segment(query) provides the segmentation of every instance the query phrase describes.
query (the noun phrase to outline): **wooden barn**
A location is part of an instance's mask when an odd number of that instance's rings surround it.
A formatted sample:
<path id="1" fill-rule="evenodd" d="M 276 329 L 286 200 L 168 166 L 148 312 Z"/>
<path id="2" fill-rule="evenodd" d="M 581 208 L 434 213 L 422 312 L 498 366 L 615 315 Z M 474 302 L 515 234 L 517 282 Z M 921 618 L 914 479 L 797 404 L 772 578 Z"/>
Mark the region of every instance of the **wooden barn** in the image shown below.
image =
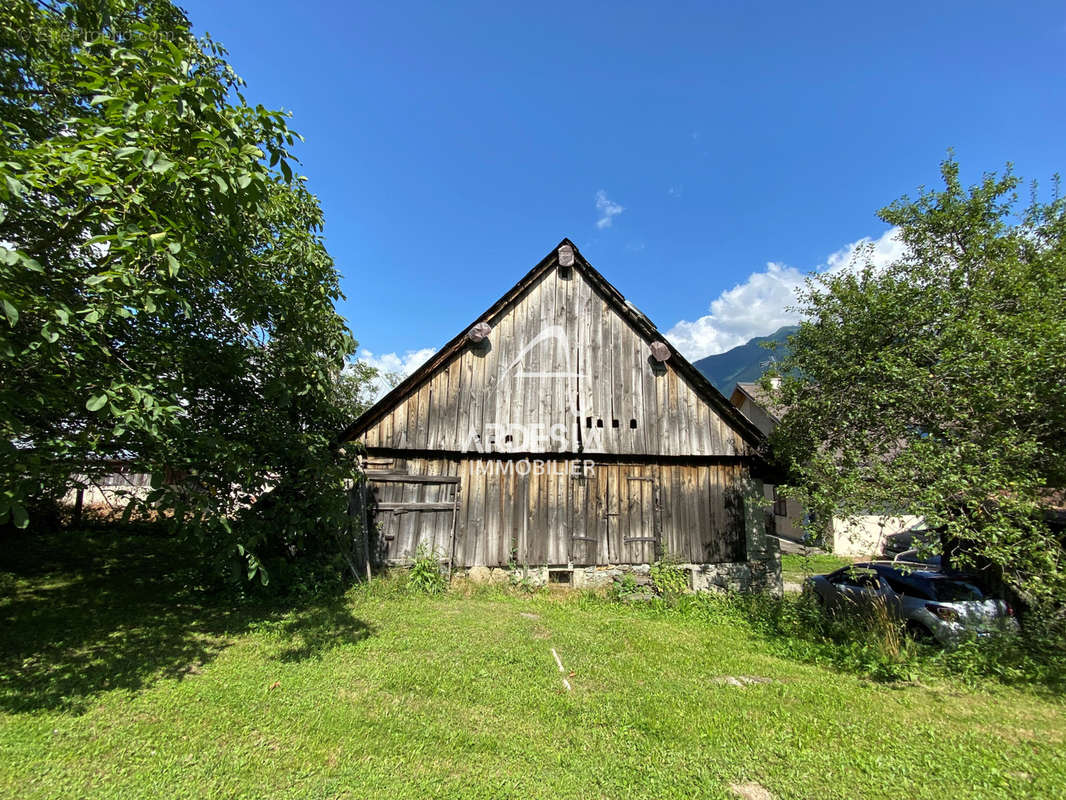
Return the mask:
<path id="1" fill-rule="evenodd" d="M 760 432 L 663 338 L 662 334 L 565 240 L 509 291 L 349 427 L 342 439 L 362 444 L 367 481 L 352 506 L 368 516 L 374 561 L 393 564 L 409 562 L 420 546 L 458 570 L 484 575 L 494 568 L 523 574 L 532 580 L 592 584 L 631 569 L 639 571 L 664 555 L 691 566 L 694 586 L 774 587 L 780 584 L 777 552 L 766 536 Z"/>

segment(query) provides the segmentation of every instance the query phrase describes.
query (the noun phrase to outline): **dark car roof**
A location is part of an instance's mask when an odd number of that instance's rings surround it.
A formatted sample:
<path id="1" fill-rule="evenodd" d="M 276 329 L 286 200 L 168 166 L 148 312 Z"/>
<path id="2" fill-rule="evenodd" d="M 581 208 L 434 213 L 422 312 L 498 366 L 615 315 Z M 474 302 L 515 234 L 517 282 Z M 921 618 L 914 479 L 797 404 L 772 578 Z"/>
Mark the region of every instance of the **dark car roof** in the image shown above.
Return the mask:
<path id="1" fill-rule="evenodd" d="M 856 568 L 864 568 L 871 569 L 881 574 L 895 577 L 908 578 L 912 577 L 916 578 L 933 580 L 938 579 L 946 579 L 951 577 L 939 571 L 922 568 L 901 568 L 901 565 L 894 562 L 863 562 L 852 565 Z"/>
<path id="2" fill-rule="evenodd" d="M 924 569 L 900 569 L 898 565 L 891 562 L 861 562 L 843 568 L 833 573 L 834 575 L 851 569 L 870 570 L 886 579 L 896 591 L 909 591 L 921 597 L 932 600 L 937 600 L 937 590 L 933 587 L 949 582 L 966 584 L 974 587 L 975 582 L 970 576 L 959 574 L 945 574 L 941 572 Z"/>

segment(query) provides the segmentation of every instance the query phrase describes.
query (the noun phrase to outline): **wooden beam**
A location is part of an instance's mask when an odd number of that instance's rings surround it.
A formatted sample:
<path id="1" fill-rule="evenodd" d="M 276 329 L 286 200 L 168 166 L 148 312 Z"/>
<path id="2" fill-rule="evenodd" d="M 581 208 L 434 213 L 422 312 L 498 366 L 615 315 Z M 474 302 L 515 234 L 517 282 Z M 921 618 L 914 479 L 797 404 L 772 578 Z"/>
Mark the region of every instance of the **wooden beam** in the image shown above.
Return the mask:
<path id="1" fill-rule="evenodd" d="M 450 511 L 454 510 L 454 503 L 430 503 L 408 502 L 383 502 L 377 504 L 376 509 L 380 511 Z"/>
<path id="2" fill-rule="evenodd" d="M 383 473 L 367 472 L 366 474 L 368 479 L 373 482 L 421 483 L 448 484 L 458 483 L 460 480 L 458 476 L 435 475 L 414 475 L 403 473 Z"/>

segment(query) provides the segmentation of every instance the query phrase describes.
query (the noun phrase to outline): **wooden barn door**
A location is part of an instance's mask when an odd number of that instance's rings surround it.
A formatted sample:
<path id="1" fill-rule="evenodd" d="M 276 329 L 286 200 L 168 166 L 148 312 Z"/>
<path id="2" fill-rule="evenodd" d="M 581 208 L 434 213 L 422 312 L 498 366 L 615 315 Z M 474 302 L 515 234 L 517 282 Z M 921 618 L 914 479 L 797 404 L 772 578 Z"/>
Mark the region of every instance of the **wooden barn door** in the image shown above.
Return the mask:
<path id="1" fill-rule="evenodd" d="M 452 555 L 452 544 L 460 477 L 444 475 L 416 475 L 403 472 L 367 471 L 369 493 L 368 508 L 372 521 L 371 531 L 376 531 L 377 549 L 375 560 L 379 563 L 406 564 L 413 560 L 420 544 L 441 560 L 450 562 Z"/>
<path id="2" fill-rule="evenodd" d="M 621 467 L 618 479 L 609 489 L 617 489 L 618 495 L 617 502 L 609 503 L 610 507 L 617 510 L 617 514 L 607 517 L 617 523 L 618 533 L 610 538 L 619 544 L 619 562 L 626 564 L 653 563 L 660 555 L 659 495 L 655 479 L 651 477 L 627 475 L 625 469 Z"/>
<path id="3" fill-rule="evenodd" d="M 586 474 L 568 477 L 570 492 L 569 512 L 570 552 L 570 562 L 576 566 L 590 566 L 608 564 L 608 526 L 605 511 L 605 498 L 601 490 L 602 486 L 596 471 L 592 470 Z"/>

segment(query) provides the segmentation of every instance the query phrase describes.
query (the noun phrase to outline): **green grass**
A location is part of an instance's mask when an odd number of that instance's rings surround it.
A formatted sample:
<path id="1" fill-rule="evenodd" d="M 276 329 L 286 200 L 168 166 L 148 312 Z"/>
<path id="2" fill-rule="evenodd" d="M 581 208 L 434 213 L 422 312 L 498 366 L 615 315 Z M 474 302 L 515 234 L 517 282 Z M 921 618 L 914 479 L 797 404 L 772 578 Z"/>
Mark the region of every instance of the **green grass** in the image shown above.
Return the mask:
<path id="1" fill-rule="evenodd" d="M 0 577 L 0 794 L 10 797 L 214 798 L 431 797 L 730 797 L 730 783 L 757 781 L 779 798 L 1045 798 L 1066 796 L 1066 716 L 1059 698 L 995 686 L 976 691 L 937 685 L 883 684 L 774 655 L 771 645 L 723 604 L 720 613 L 686 614 L 667 608 L 615 604 L 589 596 L 522 595 L 491 591 L 430 596 L 408 594 L 393 580 L 294 607 L 230 608 L 176 588 L 173 556 L 152 539 L 52 538 L 37 552 L 4 543 Z M 772 682 L 736 687 L 715 680 L 724 676 L 759 676 Z M 564 662 L 573 691 L 564 690 L 551 648 Z"/>
<path id="2" fill-rule="evenodd" d="M 794 554 L 785 554 L 781 555 L 782 569 L 782 577 L 784 581 L 794 583 L 801 583 L 807 576 L 828 573 L 854 562 L 852 559 L 825 553 L 815 553 L 810 555 Z"/>

